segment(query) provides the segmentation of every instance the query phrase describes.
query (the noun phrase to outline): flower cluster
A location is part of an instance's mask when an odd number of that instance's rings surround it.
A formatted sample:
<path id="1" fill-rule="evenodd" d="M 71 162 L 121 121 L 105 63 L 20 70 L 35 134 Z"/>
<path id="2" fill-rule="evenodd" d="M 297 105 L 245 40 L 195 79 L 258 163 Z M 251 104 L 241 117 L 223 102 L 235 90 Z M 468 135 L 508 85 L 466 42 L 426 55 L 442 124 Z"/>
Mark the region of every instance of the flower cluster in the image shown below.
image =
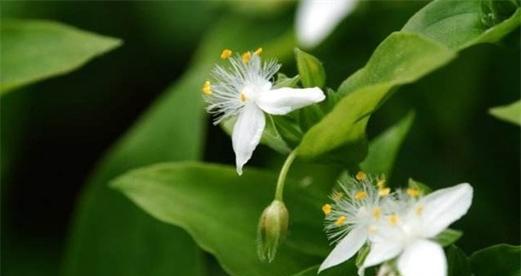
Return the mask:
<path id="1" fill-rule="evenodd" d="M 238 175 L 242 174 L 242 169 L 244 165 L 251 157 L 262 136 L 265 125 L 265 113 L 275 115 L 284 115 L 294 110 L 325 100 L 325 95 L 319 87 L 309 88 L 290 88 L 286 87 L 273 89 L 273 78 L 281 66 L 276 60 L 262 61 L 261 57 L 262 49 L 260 48 L 255 51 L 248 51 L 242 54 L 233 55 L 232 51 L 228 49 L 222 50 L 221 59 L 229 61 L 228 65 L 216 65 L 212 72 L 212 79 L 206 81 L 203 85 L 202 90 L 205 99 L 208 104 L 207 111 L 215 115 L 215 125 L 228 118 L 236 118 L 232 133 L 232 144 L 236 157 L 236 166 Z"/>
<path id="2" fill-rule="evenodd" d="M 396 268 L 402 276 L 426 275 L 439 276 L 447 276 L 447 264 L 442 247 L 433 239 L 452 223 L 466 214 L 472 202 L 473 190 L 469 184 L 465 183 L 442 189 L 425 196 L 419 188 L 409 188 L 405 190 L 398 190 L 392 193 L 386 186 L 384 178 L 373 178 L 361 172 L 354 177 L 340 184 L 340 188 L 332 194 L 331 198 L 334 203 L 324 205 L 323 210 L 326 216 L 326 224 L 325 229 L 331 241 L 338 243 L 320 267 L 320 271 L 339 264 L 351 258 L 361 249 L 364 244 L 368 244 L 370 248 L 369 252 L 360 268 L 359 274 L 363 274 L 365 268 L 386 262 L 396 258 Z"/>

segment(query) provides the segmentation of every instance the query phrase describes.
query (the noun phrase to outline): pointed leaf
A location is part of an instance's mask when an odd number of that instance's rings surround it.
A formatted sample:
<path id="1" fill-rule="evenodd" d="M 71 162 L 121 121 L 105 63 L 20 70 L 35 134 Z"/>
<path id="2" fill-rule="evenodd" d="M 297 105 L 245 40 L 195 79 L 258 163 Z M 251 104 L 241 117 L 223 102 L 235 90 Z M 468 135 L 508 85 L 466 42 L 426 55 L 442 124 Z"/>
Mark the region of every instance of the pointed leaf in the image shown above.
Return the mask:
<path id="1" fill-rule="evenodd" d="M 506 276 L 516 276 L 521 275 L 521 264 L 520 260 L 521 256 L 521 246 L 516 246 L 504 244 L 499 244 L 474 252 L 470 258 L 473 273 L 477 276 L 493 276 L 497 275 Z"/>
<path id="2" fill-rule="evenodd" d="M 496 107 L 493 108 L 489 111 L 492 115 L 501 120 L 516 124 L 521 126 L 521 100 L 518 101 L 508 105 Z"/>

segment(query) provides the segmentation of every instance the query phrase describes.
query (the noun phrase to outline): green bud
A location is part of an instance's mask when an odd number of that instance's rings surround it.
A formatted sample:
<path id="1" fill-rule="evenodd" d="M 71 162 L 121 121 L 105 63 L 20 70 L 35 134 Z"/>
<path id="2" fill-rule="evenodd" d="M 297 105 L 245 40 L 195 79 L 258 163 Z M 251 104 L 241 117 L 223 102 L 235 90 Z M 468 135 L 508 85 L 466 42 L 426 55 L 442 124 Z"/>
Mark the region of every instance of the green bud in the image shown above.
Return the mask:
<path id="1" fill-rule="evenodd" d="M 288 212 L 283 202 L 275 199 L 267 208 L 265 208 L 260 218 L 258 228 L 258 242 L 257 246 L 258 252 L 258 256 L 261 261 L 266 261 L 270 262 L 274 260 L 278 247 L 285 237 L 288 226 Z"/>
<path id="2" fill-rule="evenodd" d="M 297 66 L 301 80 L 304 87 L 323 87 L 325 84 L 326 74 L 321 62 L 315 57 L 295 47 L 295 53 L 297 64 Z"/>

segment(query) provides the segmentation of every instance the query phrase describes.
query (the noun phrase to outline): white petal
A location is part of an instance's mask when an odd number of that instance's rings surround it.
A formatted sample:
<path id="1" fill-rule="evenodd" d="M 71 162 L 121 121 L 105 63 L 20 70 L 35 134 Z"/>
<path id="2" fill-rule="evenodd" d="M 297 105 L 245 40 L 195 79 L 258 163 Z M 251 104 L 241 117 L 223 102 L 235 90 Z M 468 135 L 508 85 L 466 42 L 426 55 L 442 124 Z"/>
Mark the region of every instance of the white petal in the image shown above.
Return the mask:
<path id="1" fill-rule="evenodd" d="M 445 256 L 441 246 L 434 242 L 420 239 L 409 245 L 398 259 L 397 266 L 402 276 L 443 276 L 447 275 L 447 265 Z"/>
<path id="2" fill-rule="evenodd" d="M 361 269 L 362 269 L 376 265 L 391 259 L 397 256 L 403 249 L 401 243 L 391 240 L 386 241 L 371 243 L 370 253 L 367 256 Z"/>
<path id="3" fill-rule="evenodd" d="M 233 128 L 232 135 L 232 143 L 236 158 L 236 169 L 238 174 L 242 175 L 242 168 L 247 161 L 251 158 L 253 152 L 260 141 L 265 125 L 265 118 L 263 112 L 255 104 L 247 104 L 241 111 Z"/>
<path id="4" fill-rule="evenodd" d="M 324 261 L 321 265 L 318 271 L 319 273 L 323 270 L 339 264 L 351 258 L 363 245 L 367 239 L 367 229 L 364 227 L 359 227 L 352 230 L 337 244 L 333 250 Z"/>
<path id="5" fill-rule="evenodd" d="M 261 109 L 270 114 L 279 115 L 283 115 L 300 108 L 323 101 L 325 99 L 325 95 L 320 88 L 314 87 L 316 88 L 305 88 L 301 89 L 295 88 L 283 88 L 271 90 L 260 93 L 256 101 L 257 104 Z"/>
<path id="6" fill-rule="evenodd" d="M 297 11 L 296 22 L 296 27 L 297 37 L 300 44 L 305 47 L 313 47 L 317 45 L 332 32 L 338 23 L 349 13 L 353 10 L 358 0 L 302 0 Z"/>
<path id="7" fill-rule="evenodd" d="M 444 230 L 451 224 L 466 214 L 472 202 L 473 192 L 472 186 L 467 183 L 463 183 L 452 187 L 439 190 L 428 195 L 418 203 L 422 205 L 423 210 L 421 215 L 423 223 L 423 235 L 428 238 L 433 237 Z"/>

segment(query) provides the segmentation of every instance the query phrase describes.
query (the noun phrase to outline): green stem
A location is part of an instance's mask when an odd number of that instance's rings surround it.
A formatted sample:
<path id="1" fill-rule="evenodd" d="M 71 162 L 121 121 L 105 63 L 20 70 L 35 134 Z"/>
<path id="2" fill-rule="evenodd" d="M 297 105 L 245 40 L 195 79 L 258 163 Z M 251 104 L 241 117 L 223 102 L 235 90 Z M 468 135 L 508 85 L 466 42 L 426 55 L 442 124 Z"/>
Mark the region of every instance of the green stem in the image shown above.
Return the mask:
<path id="1" fill-rule="evenodd" d="M 283 165 L 279 174 L 278 181 L 277 179 L 277 184 L 275 194 L 275 200 L 283 201 L 283 192 L 286 178 L 288 171 L 296 157 L 296 151 L 292 151 L 288 156 Z"/>

